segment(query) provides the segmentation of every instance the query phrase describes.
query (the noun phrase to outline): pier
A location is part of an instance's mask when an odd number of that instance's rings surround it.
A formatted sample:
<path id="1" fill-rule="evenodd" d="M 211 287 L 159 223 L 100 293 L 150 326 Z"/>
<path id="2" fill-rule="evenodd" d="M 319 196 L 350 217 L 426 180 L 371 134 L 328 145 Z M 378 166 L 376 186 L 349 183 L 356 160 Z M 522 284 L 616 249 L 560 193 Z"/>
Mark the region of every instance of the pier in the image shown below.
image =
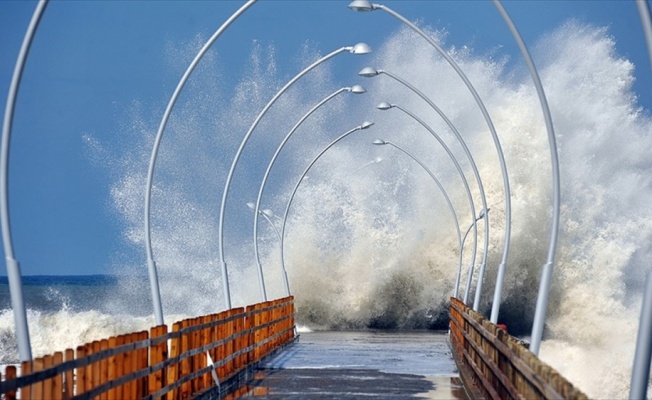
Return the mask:
<path id="1" fill-rule="evenodd" d="M 296 333 L 293 298 L 289 297 L 216 314 L 177 322 L 170 333 L 165 325 L 152 328 L 151 332 L 139 332 L 98 341 L 22 363 L 20 377 L 15 367 L 8 367 L 0 391 L 5 399 L 51 399 L 92 398 L 120 399 L 253 397 L 284 398 L 354 398 L 362 396 L 401 398 L 417 397 L 434 398 L 549 399 L 560 398 L 584 400 L 586 396 L 502 329 L 482 317 L 455 298 L 451 298 L 451 332 L 396 332 L 392 331 L 306 332 L 303 340 Z"/>

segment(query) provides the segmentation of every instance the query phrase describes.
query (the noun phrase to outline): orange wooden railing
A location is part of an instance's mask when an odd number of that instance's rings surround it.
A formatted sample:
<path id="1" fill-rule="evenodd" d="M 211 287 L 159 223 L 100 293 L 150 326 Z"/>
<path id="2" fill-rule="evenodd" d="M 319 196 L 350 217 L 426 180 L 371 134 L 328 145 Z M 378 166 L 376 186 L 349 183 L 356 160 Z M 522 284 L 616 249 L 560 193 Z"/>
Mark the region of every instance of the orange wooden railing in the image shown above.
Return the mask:
<path id="1" fill-rule="evenodd" d="M 181 399 L 199 396 L 216 390 L 224 393 L 237 388 L 240 379 L 246 379 L 246 372 L 263 358 L 295 339 L 293 296 L 214 314 L 188 319 L 173 324 L 171 333 L 165 325 L 154 327 L 149 331 L 130 333 L 78 346 L 76 350 L 69 349 L 22 363 L 19 377 L 15 366 L 8 366 L 0 386 L 0 393 L 7 399 L 84 399 L 88 398 L 111 399 L 131 399 L 154 398 Z M 207 354 L 214 363 L 210 366 Z"/>
<path id="2" fill-rule="evenodd" d="M 492 323 L 457 299 L 451 297 L 450 314 L 450 336 L 452 351 L 466 390 L 473 398 L 494 399 L 498 400 L 509 399 L 563 399 L 586 400 L 586 396 L 556 371 L 542 361 L 525 347 L 523 343 L 511 336 L 503 329 Z"/>

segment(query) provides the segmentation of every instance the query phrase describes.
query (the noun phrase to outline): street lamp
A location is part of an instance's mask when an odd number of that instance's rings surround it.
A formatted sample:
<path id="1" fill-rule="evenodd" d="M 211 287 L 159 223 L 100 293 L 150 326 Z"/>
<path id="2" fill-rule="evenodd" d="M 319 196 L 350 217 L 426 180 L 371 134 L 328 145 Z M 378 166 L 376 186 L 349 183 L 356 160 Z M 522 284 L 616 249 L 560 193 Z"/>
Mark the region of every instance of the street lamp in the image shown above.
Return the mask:
<path id="1" fill-rule="evenodd" d="M 20 361 L 31 361 L 32 357 L 27 317 L 22 288 L 22 280 L 19 263 L 14 257 L 8 206 L 8 170 L 9 148 L 15 104 L 19 86 L 25 64 L 37 27 L 48 2 L 40 0 L 34 11 L 20 49 L 11 80 L 4 115 L 0 153 L 0 223 L 2 231 L 3 245 L 7 267 L 7 276 L 15 324 L 19 355 Z"/>
<path id="2" fill-rule="evenodd" d="M 310 169 L 324 153 L 337 143 L 354 132 L 367 129 L 373 125 L 373 122 L 365 121 L 363 124 L 348 131 L 338 137 L 328 145 L 311 161 L 298 180 L 290 196 L 285 210 L 281 227 L 281 254 L 284 255 L 284 245 L 285 229 L 289 212 L 292 202 L 300 184 L 304 179 Z"/>
<path id="3" fill-rule="evenodd" d="M 257 237 L 258 223 L 258 213 L 265 185 L 267 181 L 270 172 L 279 154 L 289 139 L 302 123 L 314 112 L 325 103 L 341 93 L 348 92 L 355 94 L 362 94 L 367 91 L 360 85 L 352 85 L 354 86 L 341 88 L 332 93 L 318 103 L 305 114 L 291 129 L 278 147 L 269 163 L 262 180 L 254 207 L 254 225 L 253 229 L 254 241 L 254 249 L 256 261 L 259 270 L 262 270 L 262 267 L 259 254 Z M 282 263 L 284 264 L 283 254 L 281 254 Z"/>
<path id="4" fill-rule="evenodd" d="M 458 243 L 459 263 L 455 286 L 455 293 L 454 297 L 457 297 L 460 278 L 461 271 L 463 242 L 462 241 L 459 226 L 459 221 L 453 206 L 447 193 L 443 186 L 433 173 L 416 157 L 401 147 L 391 142 L 383 140 L 377 140 L 373 141 L 373 145 L 390 145 L 401 151 L 411 158 L 421 166 L 430 176 L 433 179 L 444 196 L 453 217 L 454 222 L 458 239 Z"/>
<path id="5" fill-rule="evenodd" d="M 375 159 L 357 168 L 354 172 L 360 171 L 362 169 L 375 163 L 379 163 L 383 161 L 383 158 L 379 157 L 376 157 Z"/>
<path id="6" fill-rule="evenodd" d="M 398 76 L 385 70 L 377 70 L 370 67 L 365 67 L 358 74 L 364 77 L 372 77 L 384 74 L 402 84 L 406 87 L 411 90 L 425 101 L 437 112 L 457 138 L 461 145 L 469 161 L 477 181 L 482 201 L 483 211 L 487 215 L 487 203 L 483 185 L 474 159 L 464 139 L 450 119 L 437 106 L 433 101 L 414 86 L 405 80 Z M 479 306 L 488 253 L 489 235 L 489 223 L 488 218 L 485 222 L 484 249 L 479 274 L 473 307 L 475 311 L 479 311 Z M 477 243 L 477 226 L 474 230 L 474 243 Z M 475 216 L 474 204 L 471 199 L 472 216 Z M 443 145 L 442 139 L 435 135 L 439 141 Z M 475 244 L 473 252 L 475 258 L 476 249 Z M 467 193 L 470 193 L 470 191 L 467 184 Z M 467 287 L 470 288 L 470 281 Z"/>
<path id="7" fill-rule="evenodd" d="M 454 60 L 431 38 L 422 30 L 402 16 L 388 7 L 380 4 L 373 4 L 367 0 L 355 0 L 350 3 L 348 7 L 356 11 L 372 11 L 378 9 L 383 10 L 401 21 L 421 36 L 439 52 L 454 69 L 472 94 L 481 111 L 491 133 L 498 156 L 503 179 L 505 196 L 505 236 L 502 260 L 498 270 L 490 320 L 494 323 L 497 323 L 502 288 L 510 241 L 511 229 L 511 203 L 509 181 L 507 169 L 499 139 L 492 121 L 486 108 L 479 95 L 465 74 Z"/>
<path id="8" fill-rule="evenodd" d="M 265 209 L 261 210 L 257 210 L 257 213 L 263 216 L 268 222 L 272 227 L 276 234 L 278 238 L 280 244 L 281 238 L 280 233 L 278 229 L 271 219 L 275 217 L 278 218 L 270 209 Z M 284 286 L 286 292 L 286 296 L 290 296 L 290 289 L 286 270 L 283 258 L 281 253 L 282 278 Z M 247 206 L 253 211 L 256 212 L 256 208 L 254 202 L 247 202 Z"/>
<path id="9" fill-rule="evenodd" d="M 387 110 L 395 108 L 400 110 L 418 122 L 432 134 L 446 151 L 453 162 L 463 182 L 466 192 L 472 217 L 474 218 L 476 214 L 472 195 L 466 178 L 457 160 L 450 149 L 435 131 L 421 119 L 411 112 L 395 104 L 390 104 L 386 102 L 382 102 L 376 107 L 381 110 Z M 471 262 L 469 269 L 470 271 L 463 301 L 467 303 L 475 261 L 477 246 L 477 226 L 474 222 L 473 226 L 474 230 L 474 243 Z M 479 183 L 480 191 L 483 202 L 483 212 L 486 207 L 486 200 L 480 178 L 474 161 L 469 152 L 467 154 L 476 174 L 476 179 Z M 485 224 L 485 242 L 487 241 L 488 235 L 488 221 Z M 458 297 L 459 281 L 455 285 L 455 293 L 454 297 Z M 461 275 L 461 264 L 462 260 L 460 251 L 460 264 L 458 274 L 458 280 Z M 485 253 L 486 255 L 486 246 Z"/>
<path id="10" fill-rule="evenodd" d="M 223 229 L 225 208 L 233 173 L 242 152 L 249 138 L 263 116 L 282 94 L 293 84 L 303 76 L 320 64 L 340 53 L 347 52 L 354 54 L 366 54 L 371 52 L 371 48 L 366 43 L 359 43 L 353 46 L 342 47 L 326 55 L 307 67 L 299 73 L 281 88 L 267 104 L 257 117 L 245 135 L 237 151 L 227 176 L 224 189 L 220 208 L 219 221 L 219 253 L 222 277 L 224 283 L 225 301 L 228 309 L 231 309 L 231 301 L 228 283 L 228 274 L 227 267 L 224 256 L 224 250 Z M 261 294 L 263 301 L 267 300 L 262 267 L 259 263 L 258 268 L 258 275 Z"/>
<path id="11" fill-rule="evenodd" d="M 256 0 L 249 0 L 228 18 L 203 46 L 188 67 L 179 82 L 169 101 L 159 126 L 152 151 L 148 171 L 146 187 L 144 215 L 145 231 L 145 239 L 149 277 L 156 324 L 160 326 L 164 324 L 156 264 L 154 260 L 151 239 L 151 225 L 150 220 L 151 192 L 154 169 L 159 148 L 163 133 L 173 107 L 180 93 L 191 74 L 203 56 L 222 33 L 236 19 L 245 11 L 254 4 Z"/>
<path id="12" fill-rule="evenodd" d="M 542 274 L 535 311 L 532 331 L 530 349 L 534 354 L 538 356 L 544 326 L 545 318 L 552 278 L 559 226 L 560 212 L 560 175 L 556 141 L 552 119 L 543 87 L 536 68 L 527 48 L 519 32 L 506 11 L 498 0 L 492 0 L 501 15 L 516 41 L 528 67 L 539 98 L 547 130 L 551 161 L 553 194 L 552 198 L 553 206 L 553 212 L 551 228 L 551 235 L 546 263 L 542 269 Z M 649 24 L 649 11 L 647 31 L 652 36 L 652 28 Z M 652 38 L 648 36 L 648 46 L 652 46 L 650 42 Z"/>

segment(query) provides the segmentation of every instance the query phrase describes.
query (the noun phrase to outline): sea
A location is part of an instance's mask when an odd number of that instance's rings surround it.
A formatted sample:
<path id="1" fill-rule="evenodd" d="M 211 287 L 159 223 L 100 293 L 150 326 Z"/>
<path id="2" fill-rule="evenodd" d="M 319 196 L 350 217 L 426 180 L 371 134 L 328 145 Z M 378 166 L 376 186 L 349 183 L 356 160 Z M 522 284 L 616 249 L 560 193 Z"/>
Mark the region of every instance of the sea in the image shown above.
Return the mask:
<path id="1" fill-rule="evenodd" d="M 154 325 L 152 315 L 145 310 L 152 307 L 148 296 L 124 298 L 124 290 L 117 296 L 121 283 L 121 278 L 111 275 L 40 276 L 26 276 L 22 277 L 24 301 L 27 309 L 28 326 L 33 356 L 38 357 L 71 348 L 75 348 L 79 345 L 120 334 L 145 330 Z M 2 276 L 0 280 L 0 364 L 12 364 L 19 361 L 17 343 L 14 329 L 15 325 L 7 276 Z M 133 277 L 129 280 L 145 282 L 146 278 Z M 121 307 L 128 304 L 132 304 L 131 308 Z M 141 309 L 133 304 L 142 304 Z"/>

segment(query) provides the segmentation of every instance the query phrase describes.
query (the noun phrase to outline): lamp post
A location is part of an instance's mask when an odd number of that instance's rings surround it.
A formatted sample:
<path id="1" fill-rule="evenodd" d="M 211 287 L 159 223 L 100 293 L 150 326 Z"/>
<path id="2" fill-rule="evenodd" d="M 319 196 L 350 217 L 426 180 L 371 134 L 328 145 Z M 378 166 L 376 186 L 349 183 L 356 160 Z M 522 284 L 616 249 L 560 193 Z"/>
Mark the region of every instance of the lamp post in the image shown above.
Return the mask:
<path id="1" fill-rule="evenodd" d="M 223 231 L 225 208 L 233 173 L 242 152 L 249 138 L 263 116 L 282 94 L 293 84 L 306 74 L 317 66 L 340 53 L 347 52 L 354 54 L 366 54 L 371 52 L 371 48 L 365 43 L 359 43 L 353 46 L 342 47 L 326 55 L 313 63 L 300 72 L 276 93 L 259 114 L 245 135 L 237 151 L 227 176 L 224 189 L 220 208 L 219 221 L 219 255 L 223 282 L 225 282 L 225 301 L 229 310 L 231 306 L 230 292 L 228 286 L 228 271 L 224 256 L 224 248 Z M 262 267 L 259 263 L 257 267 L 260 290 L 263 301 L 267 300 Z"/>
<path id="2" fill-rule="evenodd" d="M 164 324 L 160 292 L 156 264 L 154 260 L 151 239 L 151 231 L 150 214 L 152 182 L 156 160 L 163 132 L 165 128 L 173 107 L 180 93 L 191 74 L 203 56 L 222 33 L 231 23 L 256 2 L 256 0 L 249 0 L 228 18 L 203 46 L 188 67 L 179 82 L 168 103 L 158 129 L 152 151 L 149 164 L 146 187 L 144 215 L 145 231 L 145 239 L 148 269 L 154 312 L 157 325 Z M 228 293 L 228 282 L 224 282 L 224 291 Z"/>
<path id="3" fill-rule="evenodd" d="M 386 102 L 382 102 L 376 107 L 381 110 L 387 110 L 395 108 L 400 110 L 418 122 L 433 135 L 445 150 L 453 162 L 463 182 L 466 192 L 472 217 L 475 218 L 476 212 L 471 192 L 465 176 L 457 160 L 450 149 L 436 132 L 422 120 L 413 113 L 395 104 L 390 104 Z M 468 298 L 469 290 L 471 283 L 471 279 L 474 267 L 477 248 L 477 226 L 474 222 L 473 226 L 474 230 L 474 243 L 470 267 L 469 280 L 467 284 L 463 301 L 466 305 Z M 483 201 L 483 212 L 486 208 L 486 201 L 479 176 L 478 172 L 475 177 L 479 184 L 481 196 Z M 467 155 L 475 171 L 477 170 L 473 159 L 468 151 Z M 461 274 L 462 255 L 460 250 L 460 263 L 458 273 L 458 280 Z M 458 297 L 459 281 L 455 285 L 454 297 Z M 488 235 L 488 223 L 485 223 L 485 242 Z"/>
<path id="4" fill-rule="evenodd" d="M 648 271 L 646 279 L 646 288 L 644 294 L 639 323 L 639 328 L 637 336 L 637 341 L 630 386 L 630 399 L 642 399 L 647 398 L 647 392 L 650 373 L 650 366 L 652 355 L 652 271 Z M 645 36 L 650 60 L 650 64 L 652 68 L 652 21 L 648 4 L 646 0 L 636 0 L 636 2 Z"/>
<path id="5" fill-rule="evenodd" d="M 251 202 L 248 202 L 247 205 L 252 211 L 256 212 L 264 217 L 268 222 L 271 226 L 275 232 L 279 240 L 279 245 L 281 240 L 281 236 L 278 229 L 271 219 L 271 218 L 276 217 L 274 213 L 269 209 L 265 209 L 256 211 L 255 203 Z M 281 253 L 282 278 L 284 286 L 286 292 L 286 296 L 290 296 L 290 289 L 286 270 L 283 258 Z"/>
<path id="6" fill-rule="evenodd" d="M 393 10 L 386 6 L 379 4 L 373 4 L 367 0 L 355 0 L 350 3 L 348 7 L 356 11 L 371 11 L 379 9 L 384 11 L 398 19 L 409 27 L 421 36 L 439 52 L 442 57 L 451 65 L 470 91 L 479 107 L 491 133 L 498 156 L 502 174 L 505 194 L 505 235 L 502 259 L 498 269 L 491 314 L 490 322 L 497 323 L 498 314 L 500 305 L 502 288 L 510 241 L 511 231 L 511 204 L 509 182 L 506 164 L 498 136 L 488 112 L 477 92 L 465 74 L 454 60 L 431 38 L 422 30 L 405 18 Z"/>
<path id="7" fill-rule="evenodd" d="M 281 254 L 284 255 L 284 245 L 285 229 L 289 212 L 292 202 L 300 184 L 304 179 L 310 169 L 325 152 L 344 138 L 357 131 L 367 129 L 375 124 L 372 122 L 365 121 L 363 124 L 348 131 L 338 137 L 330 143 L 311 161 L 298 180 L 292 191 L 285 210 L 281 227 Z"/>
<path id="8" fill-rule="evenodd" d="M 460 143 L 469 161 L 479 188 L 484 214 L 486 215 L 488 210 L 484 188 L 477 166 L 471 153 L 464 139 L 450 119 L 447 116 L 433 101 L 414 86 L 402 78 L 385 70 L 377 70 L 370 67 L 365 67 L 358 74 L 364 77 L 372 77 L 384 74 L 402 84 L 420 97 L 433 108 L 444 121 Z M 488 218 L 485 222 L 484 248 L 482 260 L 480 267 L 473 308 L 476 312 L 479 310 L 479 306 L 488 252 L 489 236 L 489 223 Z M 477 227 L 474 227 L 474 243 L 477 243 L 477 231 Z M 474 203 L 470 199 L 472 214 L 475 217 Z M 470 196 L 470 191 L 467 184 L 467 195 Z M 473 251 L 474 257 L 476 252 L 476 244 Z M 444 143 L 436 136 L 442 145 Z M 467 284 L 467 288 L 471 287 Z"/>
<path id="9" fill-rule="evenodd" d="M 543 87 L 536 68 L 527 48 L 519 32 L 499 0 L 492 1 L 511 32 L 524 58 L 537 92 L 545 122 L 550 150 L 553 190 L 552 201 L 553 211 L 549 246 L 546 263 L 542 269 L 542 274 L 535 311 L 531 338 L 530 351 L 538 356 L 545 321 L 545 317 L 551 284 L 559 228 L 560 210 L 560 175 L 556 141 L 552 119 Z"/>
<path id="10" fill-rule="evenodd" d="M 20 49 L 14 69 L 9 89 L 5 110 L 2 131 L 2 138 L 0 152 L 0 216 L 3 241 L 3 247 L 5 255 L 8 282 L 15 324 L 19 355 L 20 361 L 31 361 L 32 357 L 27 317 L 22 288 L 22 280 L 19 263 L 14 257 L 8 206 L 8 170 L 9 148 L 15 104 L 23 69 L 37 28 L 48 1 L 40 0 L 34 11 Z"/>
<path id="11" fill-rule="evenodd" d="M 458 242 L 459 263 L 455 286 L 455 297 L 457 297 L 460 278 L 461 271 L 463 242 L 462 241 L 459 226 L 459 221 L 453 206 L 447 193 L 443 186 L 433 173 L 416 157 L 401 147 L 391 142 L 383 140 L 376 140 L 372 143 L 375 145 L 390 145 L 401 151 L 411 158 L 421 166 L 430 176 L 433 179 L 444 196 L 453 217 L 454 223 L 456 230 Z"/>
<path id="12" fill-rule="evenodd" d="M 320 107 L 333 98 L 341 93 L 348 92 L 355 94 L 362 94 L 367 91 L 360 85 L 352 85 L 354 86 L 340 88 L 323 99 L 307 112 L 291 129 L 277 148 L 272 158 L 269 163 L 262 180 L 254 207 L 254 225 L 253 229 L 254 245 L 254 250 L 257 266 L 262 271 L 262 267 L 259 254 L 257 237 L 259 208 L 265 186 L 270 172 L 279 154 L 289 139 L 302 123 L 314 112 Z M 284 261 L 283 254 L 281 254 L 281 259 L 284 269 Z"/>

